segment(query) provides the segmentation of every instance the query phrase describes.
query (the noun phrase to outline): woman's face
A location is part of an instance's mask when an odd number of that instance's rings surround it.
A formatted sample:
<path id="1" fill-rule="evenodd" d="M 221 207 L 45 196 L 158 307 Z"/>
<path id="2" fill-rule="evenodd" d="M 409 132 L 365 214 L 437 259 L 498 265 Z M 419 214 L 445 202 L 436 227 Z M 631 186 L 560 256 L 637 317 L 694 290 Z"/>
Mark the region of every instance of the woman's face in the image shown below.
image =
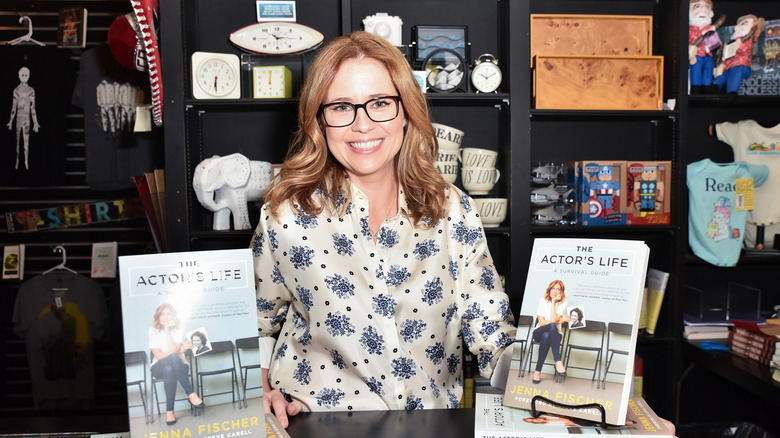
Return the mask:
<path id="1" fill-rule="evenodd" d="M 550 291 L 550 295 L 553 300 L 560 299 L 561 295 L 561 288 L 560 284 L 555 283 Z"/>
<path id="2" fill-rule="evenodd" d="M 579 316 L 577 312 L 573 311 L 570 313 L 570 317 L 573 323 L 574 322 L 578 322 L 579 320 Z"/>
<path id="3" fill-rule="evenodd" d="M 329 150 L 344 167 L 353 182 L 383 182 L 395 177 L 394 160 L 400 149 L 403 140 L 406 118 L 401 104 L 398 117 L 387 122 L 373 122 L 362 108 L 357 110 L 356 119 L 351 125 L 343 127 L 326 127 L 325 132 Z M 323 104 L 338 102 L 347 102 L 355 104 L 361 104 L 373 98 L 384 96 L 399 96 L 387 70 L 382 63 L 372 58 L 365 58 L 360 60 L 354 59 L 345 60 L 339 68 L 333 82 L 328 89 Z"/>
<path id="4" fill-rule="evenodd" d="M 191 340 L 194 347 L 197 348 L 201 346 L 202 344 L 201 338 L 198 336 L 193 336 Z"/>
<path id="5" fill-rule="evenodd" d="M 174 320 L 173 315 L 170 309 L 166 308 L 160 313 L 159 318 L 159 323 L 164 327 L 168 327 L 172 325 Z"/>

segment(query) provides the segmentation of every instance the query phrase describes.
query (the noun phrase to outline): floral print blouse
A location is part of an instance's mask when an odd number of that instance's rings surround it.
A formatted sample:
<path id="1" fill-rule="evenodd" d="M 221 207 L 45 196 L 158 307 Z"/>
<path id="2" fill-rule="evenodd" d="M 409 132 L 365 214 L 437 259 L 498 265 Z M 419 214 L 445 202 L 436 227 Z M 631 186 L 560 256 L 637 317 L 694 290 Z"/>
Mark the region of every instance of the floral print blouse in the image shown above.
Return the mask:
<path id="1" fill-rule="evenodd" d="M 281 206 L 278 222 L 264 205 L 252 242 L 256 280 L 259 336 L 278 336 L 270 363 L 269 376 L 271 386 L 303 402 L 305 410 L 363 410 L 456 408 L 462 396 L 463 344 L 474 353 L 480 373 L 489 377 L 502 350 L 513 342 L 515 330 L 507 296 L 503 292 L 473 200 L 455 187 L 448 188 L 447 214 L 431 228 L 415 227 L 402 213 L 382 223 L 375 244 L 369 231 L 367 198 L 352 184 L 352 200 L 340 199 L 350 203 L 343 217 L 323 213 L 315 217 L 293 210 L 289 204 Z M 402 189 L 399 193 L 399 212 L 405 211 L 406 204 Z"/>

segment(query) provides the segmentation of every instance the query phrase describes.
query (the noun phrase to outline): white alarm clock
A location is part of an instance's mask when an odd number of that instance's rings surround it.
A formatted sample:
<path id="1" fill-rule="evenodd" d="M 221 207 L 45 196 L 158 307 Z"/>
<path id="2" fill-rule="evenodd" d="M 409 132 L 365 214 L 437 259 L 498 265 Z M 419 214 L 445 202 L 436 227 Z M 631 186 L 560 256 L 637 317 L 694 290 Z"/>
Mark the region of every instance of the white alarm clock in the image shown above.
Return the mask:
<path id="1" fill-rule="evenodd" d="M 207 52 L 194 52 L 191 58 L 192 81 L 193 87 L 193 97 L 197 99 L 236 99 L 241 97 L 240 76 L 240 61 L 237 55 L 231 54 Z"/>

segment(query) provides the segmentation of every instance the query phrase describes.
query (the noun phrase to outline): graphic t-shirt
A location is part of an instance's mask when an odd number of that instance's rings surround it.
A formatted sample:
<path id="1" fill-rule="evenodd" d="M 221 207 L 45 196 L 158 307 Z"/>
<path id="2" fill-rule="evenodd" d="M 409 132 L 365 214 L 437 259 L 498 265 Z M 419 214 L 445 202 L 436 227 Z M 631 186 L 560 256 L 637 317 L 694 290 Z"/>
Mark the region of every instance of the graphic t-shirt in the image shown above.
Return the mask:
<path id="1" fill-rule="evenodd" d="M 48 274 L 38 276 L 24 282 L 18 292 L 13 315 L 14 333 L 25 338 L 32 383 L 34 400 L 36 408 L 59 406 L 70 407 L 72 403 L 94 400 L 94 375 L 93 340 L 103 337 L 107 314 L 107 307 L 101 286 L 95 281 L 83 275 L 76 275 L 66 271 L 55 271 Z M 62 403 L 53 404 L 47 403 L 55 400 Z"/>
<path id="2" fill-rule="evenodd" d="M 752 225 L 764 225 L 767 246 L 771 247 L 775 234 L 780 234 L 780 202 L 777 202 L 777 188 L 780 183 L 780 124 L 773 127 L 764 127 L 754 120 L 744 120 L 737 123 L 728 122 L 715 125 L 718 139 L 726 143 L 732 147 L 735 161 L 743 161 L 750 164 L 765 165 L 770 168 L 770 173 L 766 183 L 755 191 L 755 208 L 748 215 L 747 222 Z M 745 239 L 746 244 L 752 248 L 755 244 L 756 230 L 754 226 L 750 226 L 746 228 Z"/>
<path id="3" fill-rule="evenodd" d="M 17 46 L 1 45 L 0 50 L 0 59 L 2 63 L 0 70 L 0 186 L 61 186 L 65 181 L 67 137 L 67 115 L 76 76 L 76 63 L 70 59 L 67 51 L 51 46 L 42 47 L 29 45 Z"/>
<path id="4" fill-rule="evenodd" d="M 146 73 L 125 68 L 113 56 L 107 43 L 103 44 L 82 53 L 77 86 L 73 95 L 73 104 L 83 108 L 85 137 L 87 184 L 94 190 L 116 190 L 135 188 L 132 176 L 154 171 L 160 164 L 163 149 L 159 129 L 148 132 L 134 132 L 137 105 L 150 103 L 149 77 Z"/>
<path id="5" fill-rule="evenodd" d="M 707 159 L 688 164 L 687 169 L 687 184 L 689 192 L 689 214 L 688 221 L 690 246 L 695 255 L 708 262 L 720 266 L 735 266 L 740 256 L 748 211 L 737 209 L 741 202 L 736 191 L 737 179 L 752 178 L 755 187 L 761 186 L 767 179 L 769 172 L 768 166 L 751 165 L 743 162 L 723 163 L 715 163 Z"/>

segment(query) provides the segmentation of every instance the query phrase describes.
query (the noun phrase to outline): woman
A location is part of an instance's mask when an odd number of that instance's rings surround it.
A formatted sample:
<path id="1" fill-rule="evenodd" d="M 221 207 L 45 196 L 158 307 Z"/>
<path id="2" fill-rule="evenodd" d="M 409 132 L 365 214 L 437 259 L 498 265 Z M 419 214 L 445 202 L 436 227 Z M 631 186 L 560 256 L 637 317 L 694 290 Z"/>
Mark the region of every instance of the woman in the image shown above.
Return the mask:
<path id="1" fill-rule="evenodd" d="M 193 354 L 196 356 L 207 352 L 211 350 L 211 348 L 208 344 L 207 338 L 205 334 L 199 330 L 192 333 L 190 337 L 193 347 Z"/>
<path id="2" fill-rule="evenodd" d="M 180 324 L 175 308 L 169 304 L 162 304 L 156 309 L 153 319 L 153 324 L 149 331 L 149 347 L 153 356 L 151 368 L 151 374 L 156 379 L 163 380 L 166 399 L 166 421 L 169 426 L 175 424 L 177 420 L 174 411 L 174 405 L 177 388 L 177 383 L 181 385 L 194 409 L 193 415 L 197 416 L 203 413 L 205 405 L 193 388 L 188 375 L 189 367 L 185 361 L 183 352 L 194 347 L 191 342 L 186 342 L 185 334 Z"/>
<path id="3" fill-rule="evenodd" d="M 300 95 L 299 126 L 279 175 L 268 190 L 253 241 L 261 348 L 265 389 L 263 400 L 267 412 L 274 412 L 284 427 L 301 410 L 362 410 L 456 408 L 462 395 L 462 342 L 476 354 L 480 373 L 489 377 L 500 355 L 516 336 L 507 297 L 502 290 L 473 201 L 441 177 L 434 167 L 437 146 L 424 97 L 402 52 L 382 39 L 361 31 L 338 38 L 322 49 L 311 66 Z"/>
<path id="4" fill-rule="evenodd" d="M 569 328 L 572 329 L 580 328 L 585 326 L 583 319 L 584 318 L 582 310 L 577 307 L 573 307 L 569 313 L 570 321 Z"/>
<path id="5" fill-rule="evenodd" d="M 541 371 L 548 352 L 552 350 L 556 372 L 562 375 L 567 374 L 561 359 L 560 347 L 562 336 L 561 325 L 571 319 L 566 313 L 567 303 L 565 297 L 565 286 L 561 280 L 553 280 L 548 286 L 543 297 L 540 299 L 537 312 L 537 326 L 533 332 L 533 341 L 539 344 L 538 357 L 532 381 L 535 385 L 541 382 Z"/>

